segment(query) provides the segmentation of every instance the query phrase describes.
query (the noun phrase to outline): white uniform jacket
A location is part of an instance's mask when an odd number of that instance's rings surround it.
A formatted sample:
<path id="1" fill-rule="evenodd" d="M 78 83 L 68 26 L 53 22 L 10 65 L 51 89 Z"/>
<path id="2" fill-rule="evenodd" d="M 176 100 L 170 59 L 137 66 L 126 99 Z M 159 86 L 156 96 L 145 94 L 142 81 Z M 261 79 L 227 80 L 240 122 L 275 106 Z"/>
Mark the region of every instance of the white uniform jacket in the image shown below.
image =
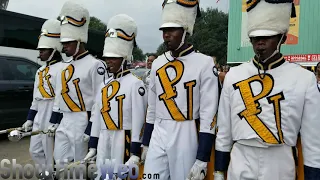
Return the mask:
<path id="1" fill-rule="evenodd" d="M 218 80 L 215 66 L 212 58 L 201 53 L 196 53 L 191 44 L 187 49 L 180 53 L 179 57 L 173 58 L 168 51 L 159 57 L 154 61 L 151 69 L 148 96 L 148 106 L 146 122 L 146 126 L 143 145 L 148 146 L 153 128 L 153 125 L 156 119 L 180 121 L 191 120 L 200 120 L 199 148 L 197 158 L 204 161 L 209 161 L 211 152 L 212 143 L 207 142 L 213 141 L 213 137 L 215 126 L 214 117 L 217 111 L 218 105 Z"/>
<path id="2" fill-rule="evenodd" d="M 320 128 L 320 93 L 317 87 L 316 77 L 310 72 L 296 64 L 287 62 L 284 58 L 281 58 L 273 63 L 264 72 L 262 65 L 255 60 L 243 64 L 236 67 L 231 68 L 226 76 L 220 99 L 217 124 L 218 131 L 216 141 L 216 159 L 226 157 L 221 154 L 230 152 L 234 141 L 253 140 L 258 142 L 259 146 L 275 146 L 283 144 L 290 146 L 296 146 L 298 135 L 300 133 L 302 141 L 302 145 L 305 165 L 314 168 L 320 168 L 320 138 L 318 138 L 318 132 Z M 223 160 L 218 160 L 222 167 L 228 164 Z"/>
<path id="3" fill-rule="evenodd" d="M 63 112 L 72 112 L 91 111 L 94 101 L 95 96 L 97 89 L 104 79 L 104 75 L 106 71 L 106 67 L 103 61 L 98 60 L 91 55 L 87 51 L 80 55 L 74 60 L 73 60 L 65 67 L 61 73 L 61 79 L 59 85 L 61 92 L 57 99 L 57 101 L 55 104 L 55 110 L 59 110 Z"/>
<path id="4" fill-rule="evenodd" d="M 102 85 L 97 95 L 92 116 L 90 121 L 92 122 L 91 136 L 89 145 L 92 149 L 97 147 L 98 138 L 101 130 L 131 130 L 131 153 L 138 154 L 140 153 L 140 148 L 142 140 L 143 126 L 145 121 L 145 117 L 147 105 L 147 92 L 144 85 L 143 81 L 134 76 L 128 69 L 118 74 L 114 77 L 107 80 L 109 81 Z"/>
<path id="5" fill-rule="evenodd" d="M 57 89 L 57 85 L 59 82 L 59 74 L 61 73 L 63 66 L 64 63 L 56 60 L 51 60 L 44 65 L 39 68 L 36 73 L 33 91 L 33 99 L 28 115 L 27 119 L 30 120 L 34 120 L 34 119 L 36 115 L 37 114 L 39 101 L 48 100 L 52 100 L 56 97 L 56 93 L 59 93 Z"/>

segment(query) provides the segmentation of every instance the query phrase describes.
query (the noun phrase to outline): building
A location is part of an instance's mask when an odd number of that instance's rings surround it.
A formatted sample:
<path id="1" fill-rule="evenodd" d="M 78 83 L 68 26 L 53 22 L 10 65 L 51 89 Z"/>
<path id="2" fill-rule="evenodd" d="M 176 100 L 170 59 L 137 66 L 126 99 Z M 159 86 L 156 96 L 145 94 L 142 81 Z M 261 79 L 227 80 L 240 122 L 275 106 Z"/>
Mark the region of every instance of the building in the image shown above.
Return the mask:
<path id="1" fill-rule="evenodd" d="M 288 61 L 299 63 L 303 66 L 315 66 L 320 60 L 320 0 L 294 0 L 297 17 L 291 19 L 290 29 L 286 43 L 282 46 L 281 50 Z M 246 23 L 247 19 L 246 14 L 246 5 L 245 7 L 246 0 L 230 0 L 229 10 L 228 39 L 228 64 L 240 63 L 249 61 L 254 55 L 249 39 L 246 32 Z"/>

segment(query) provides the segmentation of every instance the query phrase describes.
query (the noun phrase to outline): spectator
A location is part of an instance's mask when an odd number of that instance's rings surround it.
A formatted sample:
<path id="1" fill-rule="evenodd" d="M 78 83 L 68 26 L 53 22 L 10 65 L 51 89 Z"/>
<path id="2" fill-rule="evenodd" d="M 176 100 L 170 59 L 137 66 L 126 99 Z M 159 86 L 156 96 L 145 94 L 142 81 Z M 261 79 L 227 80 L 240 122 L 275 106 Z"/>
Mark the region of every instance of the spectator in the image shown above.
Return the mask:
<path id="1" fill-rule="evenodd" d="M 151 69 L 151 68 L 153 61 L 158 57 L 156 56 L 158 55 L 152 54 L 148 56 L 147 65 L 147 69 Z"/>
<path id="2" fill-rule="evenodd" d="M 148 90 L 149 87 L 148 87 L 150 79 L 150 73 L 153 61 L 157 58 L 157 55 L 153 54 L 152 54 L 148 56 L 147 65 L 147 69 L 149 69 L 142 77 L 142 79 L 145 85 L 147 90 Z"/>
<path id="3" fill-rule="evenodd" d="M 318 84 L 319 89 L 320 87 L 320 62 L 319 62 L 316 67 L 315 72 Z"/>

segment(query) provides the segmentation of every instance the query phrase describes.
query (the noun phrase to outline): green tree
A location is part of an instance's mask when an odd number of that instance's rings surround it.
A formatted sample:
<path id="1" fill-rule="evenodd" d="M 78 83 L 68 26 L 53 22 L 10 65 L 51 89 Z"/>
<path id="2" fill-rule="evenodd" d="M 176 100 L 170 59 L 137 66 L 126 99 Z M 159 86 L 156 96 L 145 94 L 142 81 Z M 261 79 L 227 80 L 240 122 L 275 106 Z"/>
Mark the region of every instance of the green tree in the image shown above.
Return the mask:
<path id="1" fill-rule="evenodd" d="M 139 61 L 144 61 L 145 59 L 145 57 L 143 52 L 137 45 L 133 50 L 132 55 L 133 53 L 133 61 L 136 61 L 134 62 Z"/>
<path id="2" fill-rule="evenodd" d="M 205 9 L 207 10 L 201 9 L 201 17 L 197 19 L 194 28 L 194 32 L 193 36 L 189 37 L 188 42 L 193 44 L 195 49 L 199 51 L 204 54 L 211 56 L 217 56 L 217 61 L 221 64 L 226 64 L 227 52 L 228 26 L 228 14 L 225 13 L 217 9 L 209 8 Z M 166 51 L 164 44 L 160 44 L 157 50 L 157 54 L 159 55 Z"/>
<path id="3" fill-rule="evenodd" d="M 162 43 L 162 45 L 161 43 L 157 49 L 156 54 L 159 56 L 165 52 L 166 52 L 166 48 L 164 43 Z"/>
<path id="4" fill-rule="evenodd" d="M 189 42 L 193 44 L 195 48 L 204 54 L 211 56 L 217 56 L 217 61 L 221 64 L 225 64 L 227 59 L 227 52 L 228 30 L 228 14 L 225 13 L 216 9 L 210 8 L 205 9 L 207 10 L 201 10 L 202 17 L 198 18 L 195 24 L 194 31 L 194 35 L 189 38 Z"/>
<path id="5" fill-rule="evenodd" d="M 91 18 L 90 16 L 90 21 L 89 28 L 92 29 L 93 29 L 105 32 L 107 29 L 107 25 L 103 23 L 100 19 L 97 18 L 92 16 Z"/>

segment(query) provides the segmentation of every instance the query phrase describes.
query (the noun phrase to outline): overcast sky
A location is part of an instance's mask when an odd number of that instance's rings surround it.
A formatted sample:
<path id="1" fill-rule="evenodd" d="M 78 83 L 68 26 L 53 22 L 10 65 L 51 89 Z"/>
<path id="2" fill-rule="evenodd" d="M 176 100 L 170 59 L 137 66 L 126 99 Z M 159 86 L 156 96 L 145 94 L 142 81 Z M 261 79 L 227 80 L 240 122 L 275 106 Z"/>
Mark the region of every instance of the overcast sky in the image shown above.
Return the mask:
<path id="1" fill-rule="evenodd" d="M 162 43 L 162 37 L 161 33 L 158 29 L 161 22 L 161 8 L 162 0 L 77 0 L 82 2 L 89 10 L 90 16 L 94 16 L 102 20 L 106 24 L 111 17 L 120 13 L 124 13 L 134 18 L 138 26 L 137 42 L 139 46 L 144 52 L 155 52 L 160 43 Z M 58 16 L 63 4 L 67 0 L 10 0 L 8 5 L 7 10 L 30 15 L 47 19 L 50 18 L 55 18 Z M 217 0 L 200 0 L 200 7 L 205 8 L 210 7 L 217 8 L 222 11 L 227 12 L 228 10 L 228 0 L 220 0 L 219 3 L 216 3 Z"/>

